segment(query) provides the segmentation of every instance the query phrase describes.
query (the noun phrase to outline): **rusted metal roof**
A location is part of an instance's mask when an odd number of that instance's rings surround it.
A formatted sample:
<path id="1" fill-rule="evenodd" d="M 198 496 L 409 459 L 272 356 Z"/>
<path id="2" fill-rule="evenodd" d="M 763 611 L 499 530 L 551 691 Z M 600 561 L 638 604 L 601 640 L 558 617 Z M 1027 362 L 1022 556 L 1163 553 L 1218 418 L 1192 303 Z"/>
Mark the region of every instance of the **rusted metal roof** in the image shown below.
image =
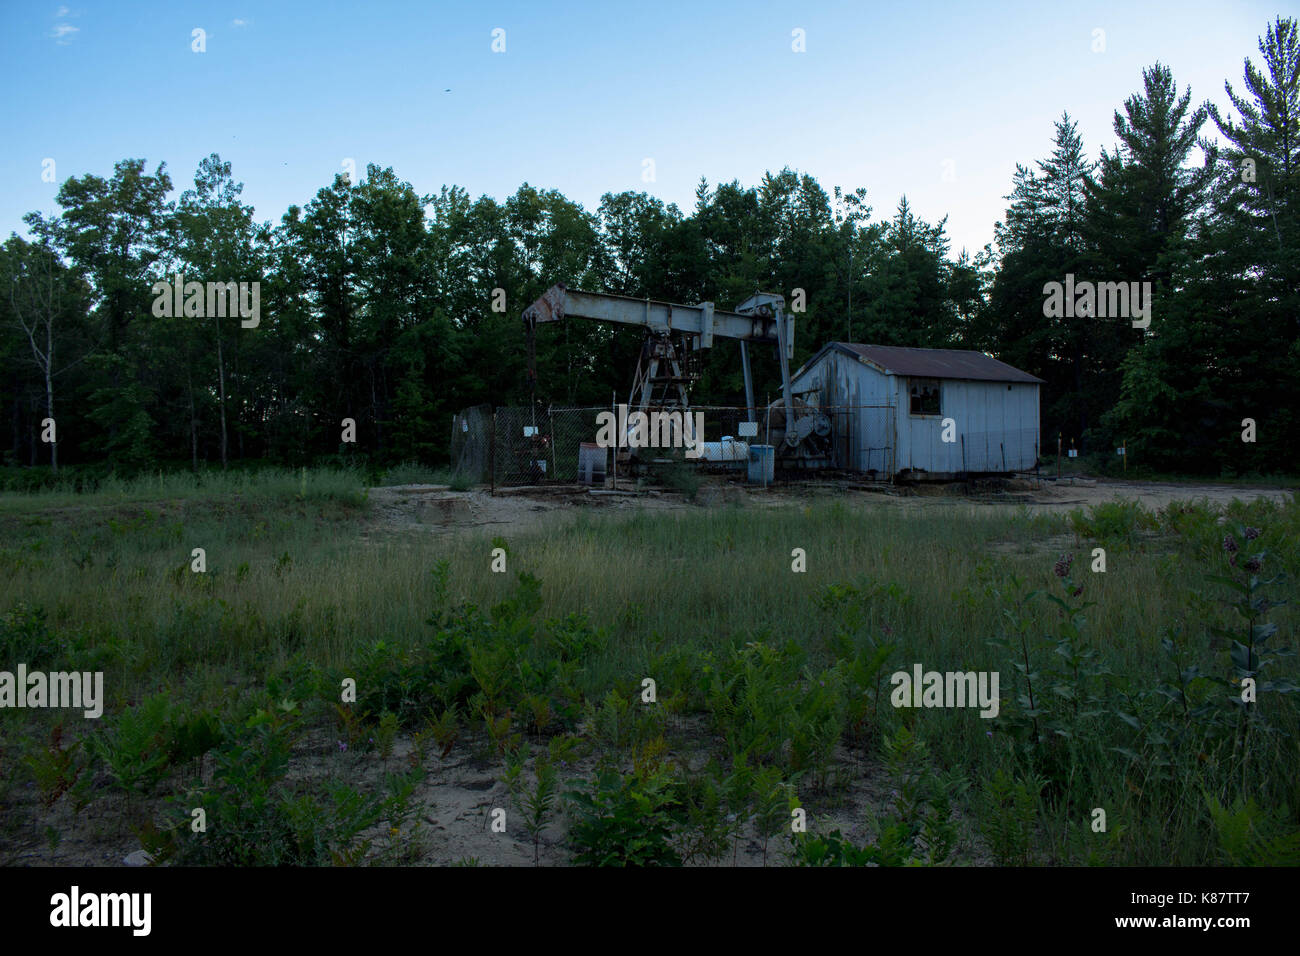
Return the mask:
<path id="1" fill-rule="evenodd" d="M 807 368 L 831 347 L 855 357 L 887 373 L 912 377 L 1017 383 L 1043 383 L 1041 379 L 979 351 L 868 345 L 851 343 L 831 342 L 803 367 Z"/>

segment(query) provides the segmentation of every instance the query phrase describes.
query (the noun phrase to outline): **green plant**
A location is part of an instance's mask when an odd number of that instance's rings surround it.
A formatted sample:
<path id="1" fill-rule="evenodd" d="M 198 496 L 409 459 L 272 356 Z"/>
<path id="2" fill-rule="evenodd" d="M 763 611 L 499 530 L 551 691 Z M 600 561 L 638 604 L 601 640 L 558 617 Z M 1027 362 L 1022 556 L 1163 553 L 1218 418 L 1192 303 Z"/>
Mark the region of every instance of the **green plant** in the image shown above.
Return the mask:
<path id="1" fill-rule="evenodd" d="M 1067 520 L 1076 537 L 1096 540 L 1110 547 L 1121 543 L 1132 545 L 1139 531 L 1152 529 L 1158 526 L 1159 518 L 1145 510 L 1138 501 L 1115 500 L 1091 506 L 1086 514 L 1082 509 L 1075 509 L 1069 513 Z"/>
<path id="2" fill-rule="evenodd" d="M 783 832 L 789 826 L 792 812 L 798 805 L 798 799 L 791 784 L 782 780 L 779 768 L 767 767 L 756 770 L 752 775 L 754 818 L 755 826 L 762 843 L 763 865 L 766 865 L 770 838 Z"/>
<path id="3" fill-rule="evenodd" d="M 817 786 L 824 786 L 833 751 L 844 730 L 846 717 L 844 664 L 816 674 L 805 670 L 806 652 L 792 641 L 778 648 L 753 640 L 720 661 L 706 653 L 699 680 L 715 729 L 727 740 L 734 756 L 758 763 L 779 763 L 793 773 L 811 773 Z"/>
<path id="4" fill-rule="evenodd" d="M 93 749 L 108 767 L 117 785 L 129 793 L 138 792 L 145 795 L 151 793 L 165 773 L 169 762 L 167 720 L 169 707 L 167 695 L 160 693 L 124 710 L 100 733 L 91 738 Z"/>
<path id="5" fill-rule="evenodd" d="M 169 761 L 178 765 L 191 760 L 196 762 L 196 774 L 201 780 L 203 773 L 203 764 L 205 756 L 223 741 L 223 729 L 217 713 L 205 710 L 191 713 L 183 717 L 172 717 L 166 722 L 163 733 L 165 747 Z"/>
<path id="6" fill-rule="evenodd" d="M 683 860 L 674 845 L 675 831 L 685 822 L 679 784 L 668 770 L 660 766 L 646 765 L 626 775 L 606 767 L 580 788 L 569 791 L 568 795 L 575 817 L 569 831 L 574 863 L 587 866 L 680 866 Z"/>
<path id="7" fill-rule="evenodd" d="M 390 712 L 384 712 L 380 717 L 375 732 L 376 745 L 382 759 L 385 763 L 392 755 L 395 740 L 399 726 L 397 715 Z"/>
<path id="8" fill-rule="evenodd" d="M 876 843 L 859 847 L 846 839 L 837 828 L 826 835 L 799 833 L 792 836 L 792 862 L 797 866 L 826 867 L 901 866 L 910 861 L 902 825 L 895 825 L 882 829 Z"/>
<path id="9" fill-rule="evenodd" d="M 1228 864 L 1235 866 L 1300 866 L 1300 827 L 1290 820 L 1287 808 L 1282 807 L 1275 811 L 1265 811 L 1252 799 L 1245 801 L 1238 800 L 1230 807 L 1224 807 L 1215 797 L 1207 795 L 1206 801 L 1219 843 L 1221 853 Z"/>
<path id="10" fill-rule="evenodd" d="M 980 819 L 984 835 L 996 862 L 1000 865 L 1026 866 L 1032 864 L 1041 793 L 1047 781 L 1028 773 L 1018 779 L 1000 767 L 984 783 Z"/>
<path id="11" fill-rule="evenodd" d="M 47 616 L 43 608 L 31 606 L 22 602 L 17 602 L 0 619 L 0 661 L 22 661 L 33 669 L 59 660 L 63 651 L 62 644 L 51 632 L 47 624 Z"/>
<path id="12" fill-rule="evenodd" d="M 25 762 L 37 785 L 40 802 L 47 811 L 66 793 L 76 785 L 86 765 L 84 760 L 80 759 L 81 741 L 64 742 L 64 732 L 62 722 L 52 727 L 49 744 L 26 755 Z"/>
<path id="13" fill-rule="evenodd" d="M 717 760 L 711 760 L 702 772 L 685 776 L 681 791 L 684 816 L 684 823 L 679 832 L 677 843 L 679 853 L 684 863 L 715 861 L 723 857 L 734 833 L 738 836 L 740 824 L 736 814 L 728 814 L 728 783 Z"/>
<path id="14" fill-rule="evenodd" d="M 534 761 L 534 783 L 532 787 L 524 791 L 521 799 L 525 828 L 534 843 L 534 863 L 538 864 L 541 836 L 559 794 L 558 774 L 550 754 L 542 753 Z"/>
<path id="15" fill-rule="evenodd" d="M 692 465 L 676 460 L 667 463 L 656 465 L 653 472 L 656 481 L 673 491 L 683 494 L 690 501 L 694 501 L 703 483 L 698 472 Z"/>
<path id="16" fill-rule="evenodd" d="M 1229 655 L 1234 675 L 1229 684 L 1230 694 L 1228 699 L 1239 711 L 1237 749 L 1243 792 L 1246 788 L 1252 731 L 1271 733 L 1276 729 L 1260 716 L 1258 700 L 1260 695 L 1290 695 L 1300 689 L 1293 681 L 1286 677 L 1265 678 L 1282 660 L 1295 656 L 1290 648 L 1268 648 L 1267 644 L 1278 632 L 1278 624 L 1264 620 L 1270 610 L 1285 605 L 1285 601 L 1270 598 L 1265 590 L 1283 580 L 1282 573 L 1266 578 L 1260 576 L 1269 551 L 1262 548 L 1251 554 L 1239 553 L 1241 546 L 1232 534 L 1224 536 L 1222 547 L 1232 571 L 1229 575 L 1212 575 L 1207 579 L 1226 586 L 1233 596 L 1227 603 L 1239 620 L 1238 628 L 1211 627 L 1211 633 L 1230 643 Z M 1263 533 L 1258 529 L 1237 525 L 1237 535 L 1244 541 L 1256 541 Z"/>

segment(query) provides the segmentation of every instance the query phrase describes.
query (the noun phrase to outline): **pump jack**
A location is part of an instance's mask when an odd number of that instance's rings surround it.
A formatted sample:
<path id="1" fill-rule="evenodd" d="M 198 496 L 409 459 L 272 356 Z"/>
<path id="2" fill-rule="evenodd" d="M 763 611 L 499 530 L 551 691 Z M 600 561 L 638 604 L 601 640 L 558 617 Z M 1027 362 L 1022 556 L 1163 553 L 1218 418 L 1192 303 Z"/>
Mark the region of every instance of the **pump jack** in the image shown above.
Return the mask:
<path id="1" fill-rule="evenodd" d="M 794 317 L 784 311 L 785 297 L 771 293 L 754 293 L 731 312 L 717 310 L 711 301 L 692 306 L 570 289 L 558 282 L 522 313 L 529 347 L 529 378 L 532 389 L 536 387 L 535 326 L 568 318 L 588 319 L 643 327 L 647 332 L 628 401 L 629 409 L 648 413 L 658 410 L 689 413 L 689 387 L 699 379 L 693 352 L 700 348 L 711 348 L 716 337 L 740 341 L 748 421 L 757 422 L 748 342 L 776 344 L 781 373 L 784 421 L 795 425 L 785 429 L 784 443 L 790 453 L 809 435 L 829 435 L 829 421 L 818 411 L 801 407 L 797 410 L 791 393 L 789 364 L 793 356 Z"/>

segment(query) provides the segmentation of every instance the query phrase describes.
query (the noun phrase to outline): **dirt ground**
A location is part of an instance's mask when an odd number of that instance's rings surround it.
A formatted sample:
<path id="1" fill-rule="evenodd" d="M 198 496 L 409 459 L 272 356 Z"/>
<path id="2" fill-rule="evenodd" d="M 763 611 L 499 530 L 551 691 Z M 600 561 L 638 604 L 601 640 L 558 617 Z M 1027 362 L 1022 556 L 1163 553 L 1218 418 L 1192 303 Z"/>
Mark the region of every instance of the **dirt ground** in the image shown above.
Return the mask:
<path id="1" fill-rule="evenodd" d="M 413 827 L 397 839 L 398 865 L 534 866 L 534 847 L 519 822 L 523 813 L 501 778 L 501 761 L 485 759 L 484 740 L 457 747 L 446 759 L 426 754 L 424 765 L 430 773 L 413 795 Z M 33 829 L 19 833 L 0 858 L 6 866 L 145 866 L 147 858 L 137 839 L 122 822 L 102 824 L 105 813 L 77 815 L 61 800 L 52 811 L 40 813 L 41 822 L 62 835 L 54 848 Z M 382 789 L 384 773 L 405 770 L 413 749 L 410 740 L 398 739 L 387 762 L 374 753 L 340 754 L 333 735 L 317 729 L 295 745 L 290 777 L 299 783 L 324 787 L 331 780 L 345 778 L 359 788 L 373 793 Z M 876 837 L 871 821 L 891 800 L 883 769 L 873 763 L 863 764 L 841 747 L 836 765 L 850 777 L 847 793 L 831 807 L 812 800 L 808 815 L 818 819 L 818 830 L 837 829 L 858 845 Z M 755 867 L 780 864 L 789 850 L 788 840 L 778 836 L 765 841 L 751 822 L 733 843 L 731 851 L 712 865 Z M 991 859 L 971 820 L 960 814 L 953 860 L 963 865 L 990 865 Z M 566 821 L 555 811 L 541 836 L 537 857 L 539 865 L 568 865 L 569 855 L 561 843 Z M 360 835 L 378 849 L 393 839 L 381 827 Z M 590 776 L 596 763 L 590 756 L 564 771 L 566 775 Z M 492 831 L 493 813 L 504 810 L 507 833 Z M 35 793 L 27 788 L 23 815 L 37 812 Z M 119 811 L 124 803 L 121 797 L 104 794 L 100 797 Z M 698 754 L 671 752 L 669 757 L 698 763 Z"/>
<path id="2" fill-rule="evenodd" d="M 1264 497 L 1280 501 L 1295 491 L 1281 488 L 1199 483 L 1148 482 L 1075 478 L 1056 480 L 1032 476 L 903 486 L 864 482 L 850 477 L 801 480 L 763 488 L 721 476 L 708 476 L 692 502 L 682 494 L 660 487 L 643 486 L 638 490 L 592 490 L 575 485 L 501 489 L 494 495 L 486 487 L 458 493 L 439 485 L 408 485 L 371 488 L 369 494 L 373 509 L 365 535 L 401 532 L 453 534 L 500 527 L 514 530 L 544 528 L 591 511 L 628 514 L 638 511 L 669 512 L 719 506 L 738 501 L 752 507 L 767 507 L 832 497 L 904 507 L 1025 507 L 1057 513 L 1117 500 L 1137 501 L 1151 511 L 1175 501 L 1205 500 L 1221 504 Z"/>

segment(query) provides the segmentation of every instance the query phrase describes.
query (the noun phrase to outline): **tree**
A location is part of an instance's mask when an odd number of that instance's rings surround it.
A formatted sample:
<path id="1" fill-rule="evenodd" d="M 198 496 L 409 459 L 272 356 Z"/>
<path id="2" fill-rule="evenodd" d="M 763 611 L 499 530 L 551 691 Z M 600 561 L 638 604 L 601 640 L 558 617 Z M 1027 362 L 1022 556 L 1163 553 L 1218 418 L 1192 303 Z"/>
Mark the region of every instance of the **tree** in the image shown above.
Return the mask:
<path id="1" fill-rule="evenodd" d="M 3 246 L 4 276 L 11 314 L 25 335 L 32 359 L 40 373 L 44 389 L 46 418 L 55 423 L 54 379 L 80 363 L 87 353 L 83 350 L 81 357 L 60 365 L 57 350 L 68 336 L 64 331 L 65 324 L 79 324 L 78 319 L 85 314 L 89 291 L 64 264 L 45 238 L 30 244 L 15 234 Z M 58 440 L 49 442 L 51 471 L 58 471 Z"/>
<path id="2" fill-rule="evenodd" d="M 85 360 L 89 378 L 83 383 L 89 405 L 88 417 L 106 433 L 99 450 L 114 464 L 136 467 L 152 458 L 155 422 L 150 413 L 150 393 L 143 383 L 150 368 L 149 332 L 137 330 L 138 320 L 150 316 L 153 282 L 163 278 L 175 248 L 173 207 L 165 198 L 173 186 L 163 163 L 150 175 L 142 159 L 127 159 L 116 164 L 111 180 L 89 174 L 64 181 L 55 199 L 63 209 L 58 219 L 47 222 L 38 212 L 24 218 L 38 236 L 48 236 L 51 244 L 90 284 L 96 304 L 93 315 L 98 328 L 94 338 L 103 345 Z"/>
<path id="3" fill-rule="evenodd" d="M 231 165 L 214 153 L 201 161 L 195 176 L 194 188 L 181 194 L 177 215 L 180 258 L 193 280 L 221 282 L 259 282 L 263 271 L 256 246 L 252 207 L 238 201 L 244 185 L 233 180 Z M 226 328 L 237 328 L 239 323 L 224 323 L 215 310 L 210 317 L 217 357 L 218 399 L 220 422 L 220 455 L 223 469 L 228 465 L 229 445 L 227 417 Z M 187 390 L 190 396 L 191 436 L 195 430 L 193 382 L 187 366 Z M 237 313 L 232 303 L 229 311 Z"/>

